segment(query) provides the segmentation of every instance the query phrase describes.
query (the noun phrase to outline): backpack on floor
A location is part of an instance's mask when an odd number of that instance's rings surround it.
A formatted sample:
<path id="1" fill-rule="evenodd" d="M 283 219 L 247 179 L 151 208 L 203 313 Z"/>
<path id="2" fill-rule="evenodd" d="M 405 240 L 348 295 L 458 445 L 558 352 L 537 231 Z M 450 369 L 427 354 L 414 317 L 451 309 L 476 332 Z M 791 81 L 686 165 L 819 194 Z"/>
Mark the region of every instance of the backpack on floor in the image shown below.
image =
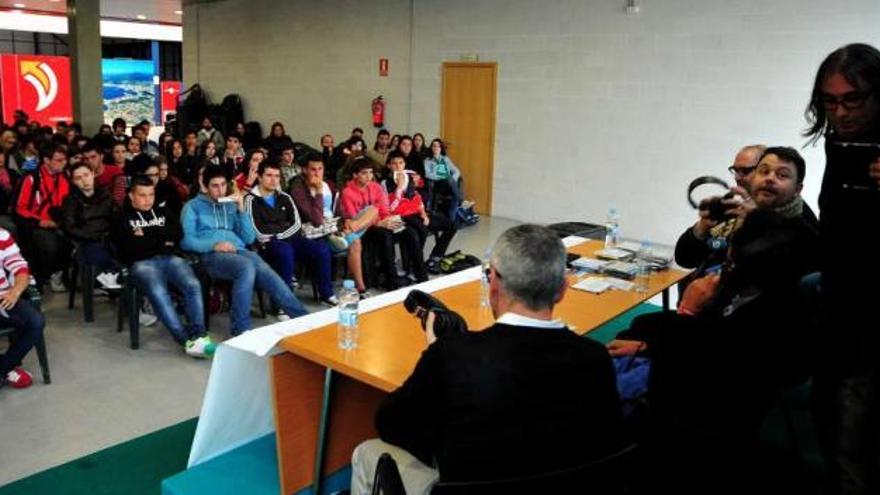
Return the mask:
<path id="1" fill-rule="evenodd" d="M 465 254 L 460 251 L 456 251 L 447 255 L 440 260 L 439 264 L 441 272 L 446 274 L 453 273 L 481 264 L 480 259 L 475 256 Z"/>
<path id="2" fill-rule="evenodd" d="M 456 219 L 460 225 L 467 226 L 476 224 L 479 220 L 480 216 L 474 212 L 473 206 L 466 208 L 459 206 L 456 211 Z"/>

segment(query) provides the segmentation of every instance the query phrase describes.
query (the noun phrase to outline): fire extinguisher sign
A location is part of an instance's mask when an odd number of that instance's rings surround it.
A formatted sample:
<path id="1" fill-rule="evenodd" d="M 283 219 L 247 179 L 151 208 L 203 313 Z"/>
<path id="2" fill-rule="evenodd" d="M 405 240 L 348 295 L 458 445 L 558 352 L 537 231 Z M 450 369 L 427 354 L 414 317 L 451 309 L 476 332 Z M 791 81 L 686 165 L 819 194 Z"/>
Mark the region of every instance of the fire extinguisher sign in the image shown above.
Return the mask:
<path id="1" fill-rule="evenodd" d="M 380 58 L 379 61 L 379 75 L 382 77 L 387 77 L 389 74 L 389 59 L 385 58 Z"/>

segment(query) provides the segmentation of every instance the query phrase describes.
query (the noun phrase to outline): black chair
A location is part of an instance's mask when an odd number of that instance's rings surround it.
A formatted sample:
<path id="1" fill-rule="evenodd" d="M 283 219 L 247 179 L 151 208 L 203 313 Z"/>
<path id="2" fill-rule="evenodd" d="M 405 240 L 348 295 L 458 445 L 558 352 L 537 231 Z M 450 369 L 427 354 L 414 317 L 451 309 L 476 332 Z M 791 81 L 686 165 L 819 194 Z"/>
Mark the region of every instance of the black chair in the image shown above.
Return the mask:
<path id="1" fill-rule="evenodd" d="M 94 282 L 97 275 L 95 266 L 75 259 L 70 264 L 68 278 L 70 282 L 68 301 L 68 309 L 74 309 L 78 282 L 82 293 L 83 317 L 85 322 L 94 322 Z"/>
<path id="2" fill-rule="evenodd" d="M 131 349 L 135 350 L 139 348 L 139 321 L 140 303 L 144 296 L 133 280 L 128 266 L 123 266 L 120 273 L 122 289 L 117 311 L 117 332 L 122 332 L 126 314 L 128 317 L 128 323 Z M 202 288 L 205 324 L 206 329 L 210 328 L 210 316 L 209 303 L 211 282 L 209 277 L 199 266 L 197 258 L 187 256 L 185 257 L 193 267 Z"/>
<path id="3" fill-rule="evenodd" d="M 51 378 L 45 341 L 45 336 L 41 335 L 35 346 L 44 384 L 51 384 Z M 23 297 L 33 303 L 39 309 L 41 306 L 41 297 L 32 277 L 30 284 Z M 10 327 L 5 328 L 0 328 L 0 337 L 7 336 L 11 342 L 14 337 L 15 328 Z"/>
<path id="4" fill-rule="evenodd" d="M 638 444 L 629 444 L 608 455 L 574 467 L 503 479 L 462 482 L 441 482 L 435 485 L 431 491 L 432 495 L 500 494 L 521 493 L 588 493 L 592 495 L 622 495 L 629 492 L 631 469 L 638 452 Z M 377 471 L 374 483 L 373 493 L 387 495 L 406 495 L 400 482 L 399 473 L 388 473 L 389 466 L 396 468 L 396 463 L 388 463 L 389 456 L 377 465 Z"/>

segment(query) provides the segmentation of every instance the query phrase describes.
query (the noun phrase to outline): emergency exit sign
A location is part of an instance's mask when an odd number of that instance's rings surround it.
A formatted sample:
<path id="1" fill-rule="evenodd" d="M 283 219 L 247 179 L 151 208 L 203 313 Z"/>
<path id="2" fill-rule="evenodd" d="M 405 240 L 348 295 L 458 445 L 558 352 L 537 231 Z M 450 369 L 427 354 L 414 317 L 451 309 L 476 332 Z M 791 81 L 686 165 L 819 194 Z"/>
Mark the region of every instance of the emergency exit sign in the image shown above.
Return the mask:
<path id="1" fill-rule="evenodd" d="M 389 73 L 389 60 L 386 58 L 380 58 L 379 63 L 379 75 L 382 77 L 387 77 Z"/>

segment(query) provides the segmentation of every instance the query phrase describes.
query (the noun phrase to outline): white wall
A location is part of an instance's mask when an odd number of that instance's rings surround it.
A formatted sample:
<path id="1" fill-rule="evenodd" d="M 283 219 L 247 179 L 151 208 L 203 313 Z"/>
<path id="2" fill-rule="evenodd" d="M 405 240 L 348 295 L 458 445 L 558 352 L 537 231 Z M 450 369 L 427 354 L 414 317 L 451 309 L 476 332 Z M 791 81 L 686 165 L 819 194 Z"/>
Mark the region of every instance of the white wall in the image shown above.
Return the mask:
<path id="1" fill-rule="evenodd" d="M 414 56 L 413 126 L 435 134 L 440 121 L 431 111 L 439 107 L 439 62 L 475 52 L 481 60 L 499 62 L 498 114 L 496 146 L 494 214 L 541 222 L 580 219 L 602 222 L 611 203 L 621 210 L 623 235 L 671 241 L 696 217 L 685 201 L 685 186 L 695 176 L 713 173 L 728 179 L 726 170 L 739 146 L 759 142 L 800 147 L 806 142 L 798 135 L 804 126 L 803 113 L 818 63 L 832 50 L 849 42 L 864 41 L 880 45 L 880 4 L 874 0 L 832 2 L 818 1 L 703 0 L 658 2 L 639 0 L 641 14 L 626 15 L 623 0 L 597 1 L 561 0 L 542 2 L 500 0 L 435 2 L 424 0 L 416 2 Z M 804 195 L 814 207 L 825 162 L 819 149 L 803 149 L 808 166 Z"/>
<path id="2" fill-rule="evenodd" d="M 530 221 L 587 220 L 602 222 L 609 204 L 621 210 L 623 235 L 673 242 L 684 226 L 693 222 L 694 213 L 685 202 L 685 186 L 695 176 L 711 173 L 727 178 L 726 170 L 739 146 L 760 142 L 802 147 L 803 113 L 817 66 L 827 53 L 844 44 L 861 40 L 880 46 L 880 4 L 874 0 L 847 0 L 833 3 L 817 0 L 681 0 L 662 2 L 639 0 L 641 14 L 625 15 L 624 0 L 413 0 L 412 38 L 409 34 L 409 1 L 341 1 L 275 2 L 232 0 L 199 6 L 201 81 L 215 95 L 238 90 L 246 101 L 248 118 L 285 120 L 295 133 L 315 137 L 326 129 L 341 137 L 352 125 L 368 123 L 369 100 L 379 91 L 389 96 L 391 131 L 423 131 L 430 140 L 439 130 L 440 63 L 473 53 L 499 64 L 498 112 L 493 214 Z M 815 206 L 824 161 L 820 149 L 803 149 L 808 166 L 804 196 Z M 187 9 L 184 18 L 184 76 L 190 80 L 189 18 Z M 391 58 L 392 78 L 384 82 L 375 76 L 379 55 Z M 284 62 L 292 56 L 305 59 L 307 74 Z M 404 117 L 409 103 L 409 42 L 412 46 L 411 108 Z M 222 26 L 237 18 L 227 12 L 244 8 L 233 30 Z M 298 16 L 319 29 L 300 26 Z M 261 26 L 257 33 L 249 32 L 249 25 Z M 207 36 L 208 25 L 220 30 Z"/>
<path id="3" fill-rule="evenodd" d="M 274 120 L 282 121 L 293 138 L 316 146 L 322 133 L 332 133 L 338 141 L 347 138 L 354 125 L 364 127 L 372 140 L 370 103 L 380 93 L 388 100 L 386 122 L 396 127 L 408 125 L 409 101 L 411 4 L 409 0 L 299 0 L 295 1 L 245 0 L 225 0 L 213 3 L 189 4 L 184 7 L 183 69 L 186 86 L 198 81 L 216 104 L 228 93 L 241 94 L 246 119 L 261 121 L 266 133 Z M 379 58 L 390 58 L 390 77 L 379 77 Z"/>

